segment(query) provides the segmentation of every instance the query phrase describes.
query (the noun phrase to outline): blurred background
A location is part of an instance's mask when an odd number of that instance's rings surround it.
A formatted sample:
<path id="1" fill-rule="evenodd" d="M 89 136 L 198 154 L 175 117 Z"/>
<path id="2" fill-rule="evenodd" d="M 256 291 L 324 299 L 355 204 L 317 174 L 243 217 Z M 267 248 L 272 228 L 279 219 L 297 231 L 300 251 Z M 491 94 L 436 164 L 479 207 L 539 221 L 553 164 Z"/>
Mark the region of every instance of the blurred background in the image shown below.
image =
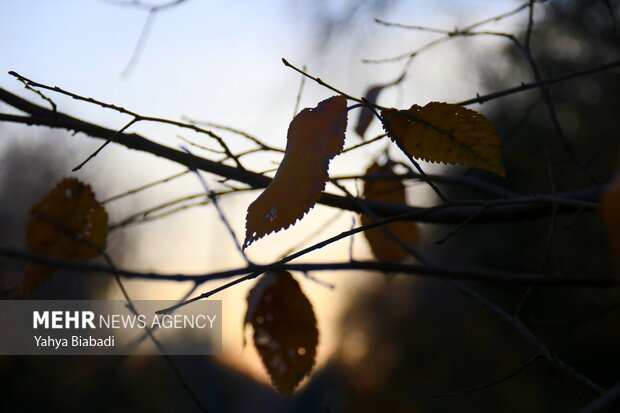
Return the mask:
<path id="1" fill-rule="evenodd" d="M 452 30 L 517 8 L 523 1 L 450 0 L 426 1 L 376 0 L 229 2 L 188 0 L 150 15 L 140 4 L 112 0 L 0 2 L 0 87 L 36 102 L 38 97 L 6 73 L 12 70 L 32 79 L 127 108 L 145 115 L 210 122 L 243 130 L 274 146 L 284 148 L 287 127 L 293 116 L 302 77 L 282 64 L 281 57 L 357 97 L 370 86 L 395 80 L 406 62 L 365 63 L 408 53 L 443 35 L 381 26 L 373 19 Z M 532 359 L 536 350 L 505 324 L 443 282 L 397 275 L 388 279 L 379 273 L 316 273 L 328 286 L 297 275 L 317 314 L 320 338 L 315 371 L 294 396 L 284 400 L 273 388 L 252 344 L 243 347 L 243 320 L 250 283 L 242 284 L 213 297 L 224 301 L 223 355 L 216 357 L 174 357 L 185 378 L 210 411 L 407 412 L 491 411 L 514 412 L 578 411 L 594 395 L 540 359 L 510 380 L 465 394 L 445 395 L 502 377 Z M 194 405 L 160 357 L 129 357 L 120 359 L 93 357 L 0 357 L 0 411 L 195 411 Z M 436 263 L 600 277 L 613 271 L 599 214 L 584 213 L 515 224 L 471 225 L 437 245 L 454 227 L 423 225 L 421 252 Z M 618 291 L 498 288 L 471 285 L 506 309 L 519 309 L 519 317 L 564 360 L 606 388 L 619 381 Z M 432 101 L 456 102 L 533 80 L 528 64 L 511 43 L 494 35 L 452 39 L 412 59 L 405 81 L 381 93 L 379 104 L 403 108 Z M 426 171 L 475 176 L 524 194 L 579 190 L 593 184 L 569 159 L 560 145 L 538 90 L 533 90 L 472 108 L 487 114 L 502 138 L 506 180 L 466 169 L 423 165 Z M 196 273 L 239 267 L 244 263 L 212 206 L 194 206 L 157 220 L 121 226 L 110 234 L 108 248 L 119 267 L 145 271 Z M 0 245 L 23 247 L 29 207 L 102 143 L 80 134 L 0 123 Z M 536 6 L 532 50 L 544 76 L 553 76 L 619 58 L 620 40 L 616 19 L 620 1 L 547 1 Z M 609 182 L 616 166 L 620 77 L 615 70 L 555 85 L 550 90 L 566 135 L 599 182 Z M 112 144 L 75 175 L 92 186 L 100 201 L 183 170 L 181 166 Z M 356 216 L 319 205 L 296 226 L 252 244 L 247 253 L 256 263 L 274 261 L 329 220 L 330 224 L 315 242 L 350 228 Z M 112 223 L 122 223 L 126 218 L 157 205 L 201 193 L 200 181 L 192 174 L 106 205 Z M 123 298 L 107 276 L 78 277 L 61 272 L 31 298 Z M 62 112 L 115 130 L 130 120 L 128 116 L 49 93 Z M 205 136 L 156 123 L 139 123 L 130 129 L 175 149 L 190 142 L 216 148 Z M 333 160 L 330 175 L 360 175 L 386 149 L 384 140 Z M 175 283 L 127 282 L 133 299 L 179 299 L 191 286 Z M 236 233 L 242 238 L 246 208 L 258 192 L 238 192 L 220 201 Z M 348 260 L 351 245 L 345 240 L 306 256 L 305 261 Z M 525 36 L 527 10 L 483 28 Z M 0 258 L 1 289 L 10 289 L 23 273 L 23 265 Z M 333 93 L 306 80 L 299 107 L 312 107 Z M 437 203 L 434 193 L 413 180 L 408 187 L 409 204 L 423 206 Z M 276 168 L 281 154 L 258 153 L 244 160 L 255 172 Z M 480 199 L 485 194 L 461 188 L 445 188 L 451 199 Z M 371 258 L 364 237 L 356 237 L 352 249 L 355 259 Z M 233 133 L 220 131 L 232 148 L 242 152 L 248 143 Z M 361 142 L 349 127 L 347 147 Z M 213 154 L 192 145 L 195 153 L 217 160 Z M 382 133 L 376 121 L 365 136 Z M 390 156 L 400 161 L 399 151 L 390 148 Z M 1 113 L 15 112 L 0 102 Z M 352 111 L 349 122 L 352 126 L 358 115 Z M 216 177 L 206 177 L 218 189 Z M 219 283 L 203 285 L 205 292 Z"/>

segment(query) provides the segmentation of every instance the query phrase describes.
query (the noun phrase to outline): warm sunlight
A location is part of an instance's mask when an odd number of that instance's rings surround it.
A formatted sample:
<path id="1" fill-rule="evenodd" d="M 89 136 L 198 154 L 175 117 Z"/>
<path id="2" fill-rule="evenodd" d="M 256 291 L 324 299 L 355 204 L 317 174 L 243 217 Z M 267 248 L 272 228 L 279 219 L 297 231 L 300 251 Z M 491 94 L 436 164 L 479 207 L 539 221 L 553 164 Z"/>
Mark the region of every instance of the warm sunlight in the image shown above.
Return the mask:
<path id="1" fill-rule="evenodd" d="M 617 172 L 618 17 L 620 1 L 419 0 L 215 2 L 195 0 L 43 0 L 0 3 L 2 50 L 0 65 L 0 319 L 0 411 L 272 411 L 285 412 L 612 411 L 620 398 L 617 369 L 617 255 L 620 243 Z M 156 317 L 183 313 L 212 322 L 150 327 L 127 320 L 143 320 L 139 307 Z M 155 312 L 148 303 L 157 300 L 171 300 Z M 196 305 L 220 299 L 220 308 Z M 157 357 L 140 352 L 148 344 Z M 72 350 L 72 337 L 85 344 Z"/>

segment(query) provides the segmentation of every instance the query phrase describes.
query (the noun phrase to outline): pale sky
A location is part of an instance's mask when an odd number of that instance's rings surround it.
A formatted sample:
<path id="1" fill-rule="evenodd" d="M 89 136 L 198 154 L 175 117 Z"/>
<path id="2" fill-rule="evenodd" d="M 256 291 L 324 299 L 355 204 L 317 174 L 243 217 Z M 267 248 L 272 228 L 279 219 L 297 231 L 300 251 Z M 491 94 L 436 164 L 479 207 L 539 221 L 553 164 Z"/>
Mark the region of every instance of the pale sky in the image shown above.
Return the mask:
<path id="1" fill-rule="evenodd" d="M 192 0 L 158 15 L 145 48 L 129 77 L 119 76 L 131 56 L 147 15 L 143 10 L 119 7 L 97 0 L 0 0 L 0 86 L 35 101 L 37 97 L 7 74 L 10 69 L 32 79 L 128 108 L 142 114 L 180 119 L 182 115 L 232 126 L 259 136 L 272 145 L 284 147 L 287 128 L 291 118 L 301 77 L 281 64 L 282 57 L 350 93 L 359 97 L 368 85 L 395 79 L 402 64 L 362 65 L 359 59 L 388 57 L 409 51 L 438 36 L 381 27 L 372 22 L 372 15 L 361 21 L 354 38 L 340 38 L 331 48 L 316 48 L 312 41 L 316 34 L 311 16 L 293 0 L 253 1 L 222 1 Z M 194 273 L 236 267 L 243 264 L 212 208 L 201 208 L 153 224 L 131 227 L 127 235 L 136 242 L 134 254 L 122 264 L 133 269 Z M 391 91 L 381 98 L 381 104 L 405 106 L 434 100 L 457 101 L 483 92 L 471 62 L 458 51 L 465 41 L 455 41 L 423 56 L 413 64 L 410 76 L 399 93 Z M 110 145 L 77 176 L 91 183 L 101 199 L 182 170 L 168 162 Z M 505 0 L 409 0 L 379 17 L 391 21 L 451 29 L 516 7 L 520 2 Z M 321 273 L 316 276 L 337 286 L 333 291 L 298 276 L 319 317 L 321 336 L 318 358 L 320 365 L 327 359 L 337 337 L 333 329 L 342 305 L 361 284 L 375 275 Z M 215 297 L 223 300 L 225 324 L 223 357 L 263 380 L 267 380 L 253 348 L 241 349 L 241 328 L 249 283 Z M 300 223 L 288 231 L 258 242 L 247 251 L 253 259 L 263 262 L 273 260 L 336 212 L 319 206 Z M 144 193 L 131 201 L 110 205 L 111 221 L 116 221 L 131 212 L 175 197 L 202 191 L 199 182 L 193 175 Z M 121 128 L 129 119 L 116 113 L 48 93 L 65 113 L 112 128 Z M 177 134 L 214 146 L 204 137 L 155 124 L 139 124 L 131 129 L 174 148 L 182 144 Z M 361 173 L 383 144 L 365 149 L 353 156 L 333 161 L 331 173 Z M 258 194 L 254 192 L 222 201 L 238 237 L 243 238 L 245 208 Z M 151 283 L 131 286 L 135 298 L 174 299 L 189 287 Z M 58 145 L 70 145 L 78 155 L 73 164 L 77 164 L 101 143 L 80 135 L 58 140 Z M 342 242 L 306 258 L 321 261 L 347 259 L 349 242 Z M 11 141 L 30 139 L 23 126 L 0 125 L 0 150 Z M 313 106 L 333 93 L 307 81 L 301 107 Z M 326 238 L 351 227 L 352 214 L 344 214 L 320 239 Z M 249 166 L 258 170 L 269 168 L 278 156 L 248 158 Z M 415 204 L 424 204 L 433 201 L 424 190 L 409 194 Z M 493 27 L 511 30 L 524 20 L 522 14 Z M 491 57 L 498 44 L 496 40 L 475 40 Z M 368 257 L 368 250 L 362 237 L 355 242 L 356 258 Z M 347 146 L 359 142 L 351 130 L 347 136 Z M 31 142 L 47 138 L 40 133 Z M 348 122 L 353 123 L 358 114 L 352 114 Z M 232 148 L 237 137 L 230 136 Z"/>

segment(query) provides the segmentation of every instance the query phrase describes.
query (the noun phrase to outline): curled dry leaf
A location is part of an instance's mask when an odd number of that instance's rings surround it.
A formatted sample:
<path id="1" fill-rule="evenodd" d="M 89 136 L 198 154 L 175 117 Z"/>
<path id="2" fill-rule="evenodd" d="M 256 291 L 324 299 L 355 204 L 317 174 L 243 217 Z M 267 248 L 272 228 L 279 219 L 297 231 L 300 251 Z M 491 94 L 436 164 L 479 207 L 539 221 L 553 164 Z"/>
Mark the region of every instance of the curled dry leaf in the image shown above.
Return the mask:
<path id="1" fill-rule="evenodd" d="M 358 120 L 355 128 L 355 132 L 363 139 L 366 131 L 374 117 L 373 111 L 367 107 L 360 108 Z M 377 85 L 368 89 L 365 94 L 365 100 L 370 103 L 375 104 L 377 100 L 379 95 L 382 91 L 387 85 Z"/>
<path id="2" fill-rule="evenodd" d="M 423 107 L 416 105 L 407 110 L 388 109 L 382 111 L 381 115 L 384 121 L 384 127 L 392 140 L 408 155 L 428 161 L 467 165 L 487 170 L 505 177 L 505 172 L 501 158 L 501 142 L 492 125 L 483 115 L 472 110 L 458 105 L 438 102 L 431 102 Z"/>
<path id="3" fill-rule="evenodd" d="M 287 228 L 305 215 L 317 202 L 328 178 L 328 168 L 330 160 L 342 151 L 347 123 L 347 113 L 346 98 L 342 96 L 335 96 L 319 103 L 316 108 L 304 108 L 292 121 L 289 127 L 285 155 L 272 182 L 248 208 L 246 219 L 246 235 L 244 243 L 244 249 L 254 241 L 272 232 Z"/>
<path id="4" fill-rule="evenodd" d="M 396 236 L 409 245 L 415 245 L 419 238 L 419 228 L 417 224 L 409 221 L 397 221 L 384 226 L 365 231 L 364 234 L 376 259 L 380 261 L 402 261 L 408 258 L 409 254 L 398 242 L 394 240 L 385 228 L 389 228 L 392 235 Z M 400 179 L 367 179 L 364 183 L 364 199 L 399 204 L 406 204 L 406 198 L 405 187 Z M 375 163 L 366 170 L 366 177 L 389 178 L 396 175 L 388 164 L 381 166 Z M 361 215 L 361 225 L 367 225 L 372 223 L 373 219 L 367 215 Z"/>
<path id="5" fill-rule="evenodd" d="M 283 271 L 267 272 L 257 283 L 248 295 L 248 308 L 245 319 L 245 324 L 252 324 L 254 332 L 253 337 L 255 345 L 275 387 L 283 394 L 291 394 L 300 381 L 311 372 L 314 365 L 318 336 L 315 317 L 312 306 L 297 282 L 289 272 Z"/>
<path id="6" fill-rule="evenodd" d="M 84 261 L 97 257 L 105 247 L 107 238 L 107 213 L 101 204 L 97 201 L 93 192 L 89 186 L 74 178 L 64 178 L 40 201 L 30 209 L 30 221 L 27 229 L 26 244 L 27 250 L 33 254 L 67 260 Z M 35 264 L 29 264 L 26 273 L 19 296 L 23 297 L 28 295 L 51 277 L 55 271 L 53 267 Z"/>
<path id="7" fill-rule="evenodd" d="M 362 107 L 359 112 L 359 115 L 355 129 L 355 131 L 363 140 L 365 133 L 375 116 L 372 110 L 367 107 Z M 403 80 L 405 75 L 404 74 L 394 81 L 387 83 L 375 85 L 372 86 L 367 89 L 364 95 L 366 101 L 372 104 L 376 104 L 378 97 L 384 89 L 399 84 Z"/>

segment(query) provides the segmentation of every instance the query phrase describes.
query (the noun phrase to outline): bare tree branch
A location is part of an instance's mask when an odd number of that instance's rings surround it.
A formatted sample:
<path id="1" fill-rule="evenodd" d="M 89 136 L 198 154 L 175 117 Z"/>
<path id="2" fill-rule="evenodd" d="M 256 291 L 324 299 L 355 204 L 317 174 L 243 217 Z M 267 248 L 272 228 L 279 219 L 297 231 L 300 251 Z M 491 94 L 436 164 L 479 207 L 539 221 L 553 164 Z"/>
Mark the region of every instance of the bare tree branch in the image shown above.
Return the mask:
<path id="1" fill-rule="evenodd" d="M 583 191 L 567 193 L 559 193 L 556 197 L 540 196 L 526 196 L 504 201 L 481 201 L 473 203 L 455 203 L 426 208 L 421 208 L 360 199 L 352 200 L 347 197 L 324 193 L 318 203 L 359 213 L 363 212 L 357 203 L 363 202 L 380 217 L 408 214 L 399 218 L 432 223 L 459 224 L 482 208 L 489 209 L 473 222 L 484 223 L 515 221 L 545 217 L 552 215 L 554 203 L 558 205 L 557 214 L 573 213 L 581 208 L 585 211 L 598 209 L 598 201 L 604 187 L 594 187 Z M 32 103 L 0 88 L 0 100 L 31 115 L 25 116 L 0 113 L 0 121 L 59 128 L 84 133 L 92 137 L 111 140 L 126 147 L 167 159 L 188 168 L 192 167 L 243 183 L 257 189 L 266 187 L 272 180 L 263 175 L 199 157 L 156 143 L 134 133 L 115 134 L 113 130 L 72 117 L 60 112 L 55 113 L 51 110 Z"/>
<path id="2" fill-rule="evenodd" d="M 505 375 L 501 377 L 491 381 L 473 386 L 465 389 L 453 392 L 445 393 L 438 393 L 433 395 L 433 397 L 453 397 L 458 396 L 469 393 L 482 390 L 507 381 L 516 376 L 523 371 L 543 357 L 539 354 L 537 354 L 532 357 L 512 371 Z"/>
<path id="3" fill-rule="evenodd" d="M 304 250 L 302 254 L 292 254 L 274 263 L 249 265 L 244 267 L 202 274 L 171 274 L 151 272 L 144 272 L 116 269 L 117 275 L 130 279 L 203 283 L 253 273 L 261 274 L 266 271 L 281 271 L 279 270 L 306 272 L 311 271 L 350 271 L 354 270 L 387 273 L 394 273 L 482 282 L 490 284 L 520 286 L 532 284 L 544 286 L 557 286 L 579 288 L 614 288 L 617 282 L 611 277 L 601 277 L 543 276 L 537 273 L 515 272 L 504 270 L 496 270 L 449 268 L 431 265 L 420 265 L 389 262 L 367 261 L 312 263 L 291 264 L 290 261 L 333 242 L 335 238 L 342 239 L 361 231 L 359 227 L 338 235 Z M 94 263 L 86 263 L 64 260 L 37 255 L 11 247 L 0 247 L 0 255 L 8 258 L 62 268 L 63 270 L 93 273 L 113 274 L 109 267 Z M 365 228 L 379 226 L 378 221 Z"/>

